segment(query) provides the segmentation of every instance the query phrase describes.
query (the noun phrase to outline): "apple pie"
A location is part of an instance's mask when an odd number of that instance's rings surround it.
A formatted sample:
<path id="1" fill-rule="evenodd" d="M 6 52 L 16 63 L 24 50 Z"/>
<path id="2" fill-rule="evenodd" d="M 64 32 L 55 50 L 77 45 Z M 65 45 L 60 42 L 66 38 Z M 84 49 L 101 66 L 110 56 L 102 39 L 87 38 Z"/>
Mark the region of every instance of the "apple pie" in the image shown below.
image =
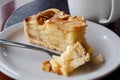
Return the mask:
<path id="1" fill-rule="evenodd" d="M 90 61 L 90 57 L 94 52 L 93 48 L 89 45 L 85 37 L 87 24 L 86 22 L 87 21 L 82 18 L 84 17 L 72 16 L 71 16 L 63 11 L 57 10 L 59 9 L 55 9 L 51 8 L 53 9 L 48 9 L 44 11 L 43 11 L 31 16 L 24 19 L 24 29 L 25 35 L 28 41 L 31 43 L 43 46 L 47 48 L 61 52 L 61 56 L 57 56 L 53 55 L 52 59 L 49 61 L 47 61 L 43 62 L 42 67 L 42 69 L 46 71 L 50 71 L 63 75 L 68 75 L 74 70 L 85 63 Z"/>

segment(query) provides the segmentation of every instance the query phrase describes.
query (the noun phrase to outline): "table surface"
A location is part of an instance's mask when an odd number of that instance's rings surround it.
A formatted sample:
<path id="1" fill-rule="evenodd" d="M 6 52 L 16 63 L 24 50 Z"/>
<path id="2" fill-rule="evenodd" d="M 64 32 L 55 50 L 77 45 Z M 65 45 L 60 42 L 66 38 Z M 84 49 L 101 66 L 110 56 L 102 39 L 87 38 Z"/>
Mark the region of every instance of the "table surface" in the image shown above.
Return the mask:
<path id="1" fill-rule="evenodd" d="M 32 14 L 42 10 L 45 9 L 45 7 L 44 8 L 40 6 L 44 5 L 44 7 L 46 5 L 46 9 L 47 8 L 51 7 L 50 5 L 51 3 L 52 7 L 56 7 L 59 9 L 65 10 L 68 14 L 69 12 L 66 0 L 62 0 L 62 4 L 59 4 L 59 6 L 57 5 L 58 6 L 53 6 L 53 1 L 54 3 L 55 4 L 61 2 L 61 0 L 53 0 L 52 4 L 50 0 L 37 0 L 40 2 L 38 6 L 38 2 L 36 1 L 32 3 L 28 4 L 22 8 L 19 9 L 14 12 L 8 19 L 4 25 L 4 27 L 8 27 L 14 24 L 22 21 L 24 17 L 28 16 Z M 120 37 L 120 19 L 112 23 L 105 25 L 106 27 L 110 29 L 114 32 Z M 101 80 L 120 80 L 120 67 L 114 71 L 110 74 L 102 78 Z M 5 73 L 0 72 L 0 80 L 15 80 L 11 78 L 4 74 Z M 26 14 L 29 13 L 29 10 L 27 7 L 31 7 L 30 6 L 34 7 L 32 8 L 33 10 L 30 10 L 31 14 L 30 12 L 30 14 Z M 20 16 L 20 14 L 23 15 L 24 13 L 24 16 Z M 28 11 L 23 13 L 22 14 L 23 11 Z M 49 3 L 49 5 L 47 4 L 45 3 Z M 20 17 L 19 19 L 18 21 L 18 17 Z M 31 12 L 32 11 L 35 10 L 33 11 L 35 12 Z M 38 8 L 39 6 L 39 10 Z M 26 10 L 27 8 L 28 10 Z"/>

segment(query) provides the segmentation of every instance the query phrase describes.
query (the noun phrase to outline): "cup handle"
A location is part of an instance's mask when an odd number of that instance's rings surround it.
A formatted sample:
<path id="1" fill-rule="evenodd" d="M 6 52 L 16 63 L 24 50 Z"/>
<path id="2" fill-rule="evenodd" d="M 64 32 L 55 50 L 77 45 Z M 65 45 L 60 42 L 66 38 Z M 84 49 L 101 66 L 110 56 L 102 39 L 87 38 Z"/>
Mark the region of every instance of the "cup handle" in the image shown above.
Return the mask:
<path id="1" fill-rule="evenodd" d="M 119 8 L 118 10 L 119 6 L 119 2 L 120 2 L 119 0 L 111 0 L 111 8 L 110 15 L 108 19 L 103 19 L 105 18 L 100 19 L 99 22 L 100 23 L 104 24 L 112 22 L 118 19 L 119 17 Z"/>

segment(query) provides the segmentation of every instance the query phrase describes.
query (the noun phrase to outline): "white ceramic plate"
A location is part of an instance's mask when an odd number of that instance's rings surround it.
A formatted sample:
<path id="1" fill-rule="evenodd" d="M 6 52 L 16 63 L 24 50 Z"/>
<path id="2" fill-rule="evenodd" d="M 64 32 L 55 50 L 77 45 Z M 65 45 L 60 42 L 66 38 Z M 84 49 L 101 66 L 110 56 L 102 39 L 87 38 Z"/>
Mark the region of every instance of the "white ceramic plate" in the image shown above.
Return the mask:
<path id="1" fill-rule="evenodd" d="M 97 24 L 89 21 L 87 21 L 88 24 L 86 37 L 87 37 L 89 43 L 94 47 L 95 51 L 95 55 L 98 54 L 102 54 L 105 60 L 104 64 L 96 65 L 91 64 L 91 63 L 81 67 L 72 73 L 70 77 L 58 76 L 57 74 L 53 73 L 45 72 L 41 70 L 40 66 L 41 62 L 45 60 L 50 59 L 50 55 L 49 57 L 47 54 L 40 51 L 36 51 L 32 50 L 18 48 L 7 46 L 5 52 L 0 49 L 0 70 L 4 73 L 16 79 L 21 80 L 41 80 L 39 79 L 46 80 L 82 80 L 93 79 L 101 77 L 111 72 L 117 68 L 120 64 L 120 53 L 119 55 L 120 50 L 119 45 L 120 47 L 120 38 L 114 33 L 103 26 Z M 24 34 L 22 22 L 12 26 L 8 28 L 4 31 L 0 33 L 0 38 L 2 38 L 20 42 L 24 43 L 29 44 L 26 40 Z"/>

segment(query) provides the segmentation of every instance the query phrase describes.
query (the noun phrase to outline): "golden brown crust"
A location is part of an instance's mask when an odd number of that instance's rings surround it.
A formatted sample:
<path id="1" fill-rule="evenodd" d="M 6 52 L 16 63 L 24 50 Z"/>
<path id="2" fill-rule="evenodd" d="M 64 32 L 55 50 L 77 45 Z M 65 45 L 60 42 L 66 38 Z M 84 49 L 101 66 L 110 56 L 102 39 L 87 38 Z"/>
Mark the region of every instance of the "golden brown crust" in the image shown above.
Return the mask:
<path id="1" fill-rule="evenodd" d="M 59 9 L 49 9 L 44 11 L 37 13 L 39 14 L 33 15 L 29 17 L 24 20 L 24 24 L 27 26 L 31 24 L 42 25 L 46 20 L 46 23 L 51 24 L 57 24 L 59 28 L 63 29 L 61 30 L 72 31 L 78 31 L 78 30 L 87 26 L 86 21 L 81 17 L 74 16 L 70 16 L 64 12 L 62 11 L 57 10 Z M 61 22 L 61 24 L 57 23 L 57 21 Z M 61 26 L 62 25 L 64 26 Z"/>
<path id="2" fill-rule="evenodd" d="M 56 14 L 60 12 L 58 9 L 49 9 L 44 11 L 43 11 L 31 16 L 24 19 L 24 23 L 29 24 L 33 21 L 33 22 L 35 25 L 34 21 L 35 22 L 37 23 L 35 24 L 42 25 L 44 22 L 45 21 L 49 19 L 55 15 Z"/>
<path id="3" fill-rule="evenodd" d="M 42 70 L 50 72 L 51 70 L 51 65 L 49 61 L 44 61 L 46 62 L 43 62 L 41 67 L 42 69 Z"/>

